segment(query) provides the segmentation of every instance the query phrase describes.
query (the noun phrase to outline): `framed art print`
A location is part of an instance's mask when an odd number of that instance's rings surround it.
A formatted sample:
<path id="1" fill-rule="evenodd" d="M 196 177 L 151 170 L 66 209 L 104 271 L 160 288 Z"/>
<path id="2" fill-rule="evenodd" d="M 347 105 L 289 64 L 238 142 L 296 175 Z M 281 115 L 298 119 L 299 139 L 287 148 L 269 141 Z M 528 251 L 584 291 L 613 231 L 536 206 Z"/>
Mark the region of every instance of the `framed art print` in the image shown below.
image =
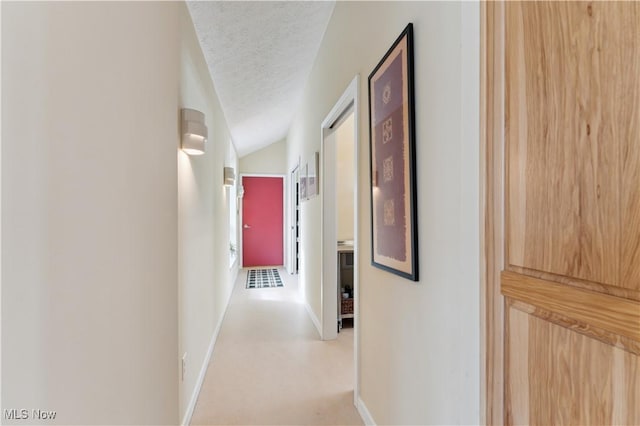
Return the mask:
<path id="1" fill-rule="evenodd" d="M 307 163 L 308 167 L 307 174 L 307 196 L 309 199 L 319 194 L 318 170 L 319 166 L 319 153 L 315 152 L 312 157 Z"/>
<path id="2" fill-rule="evenodd" d="M 372 259 L 372 265 L 414 281 L 418 281 L 417 209 L 415 167 L 415 128 L 413 64 L 413 27 L 410 22 L 369 76 L 368 81 L 369 104 L 370 146 Z"/>
<path id="3" fill-rule="evenodd" d="M 300 179 L 300 200 L 302 201 L 306 201 L 308 196 L 307 194 L 308 186 L 308 177 L 307 173 L 308 167 L 306 163 L 301 169 L 300 174 L 299 181 Z"/>

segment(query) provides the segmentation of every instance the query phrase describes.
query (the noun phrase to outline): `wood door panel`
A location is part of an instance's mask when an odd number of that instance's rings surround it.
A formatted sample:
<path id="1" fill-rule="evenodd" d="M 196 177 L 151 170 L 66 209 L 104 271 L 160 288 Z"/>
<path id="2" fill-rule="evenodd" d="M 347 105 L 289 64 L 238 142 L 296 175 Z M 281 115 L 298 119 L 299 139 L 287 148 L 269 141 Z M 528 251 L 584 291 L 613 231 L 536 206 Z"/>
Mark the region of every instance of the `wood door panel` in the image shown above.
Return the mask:
<path id="1" fill-rule="evenodd" d="M 640 150 L 638 146 L 640 142 L 640 78 L 635 78 L 635 87 L 632 91 L 635 95 L 635 120 L 632 134 L 623 139 L 621 172 L 622 176 L 621 210 L 622 230 L 622 249 L 621 272 L 622 283 L 628 283 L 628 287 L 640 292 Z M 634 62 L 633 68 L 635 69 L 636 76 L 640 75 L 640 49 L 636 49 L 636 53 L 630 61 Z M 640 12 L 636 17 L 636 26 L 640 28 Z M 637 29 L 636 34 L 640 34 Z"/>
<path id="2" fill-rule="evenodd" d="M 615 116 L 627 121 L 627 126 L 619 129 L 615 136 L 621 140 L 621 207 L 622 245 L 621 278 L 629 287 L 640 291 L 640 151 L 638 147 L 640 141 L 640 4 L 636 1 L 617 5 L 614 9 L 617 13 L 617 30 L 619 55 L 625 58 L 619 68 L 607 66 L 605 76 L 617 82 L 619 86 L 615 92 L 621 97 L 612 100 Z"/>
<path id="3" fill-rule="evenodd" d="M 533 305 L 549 312 L 561 314 L 574 324 L 576 331 L 589 334 L 589 328 L 598 329 L 633 340 L 640 342 L 640 306 L 637 302 L 626 299 L 538 279 L 510 272 L 502 272 L 502 292 L 507 297 Z"/>
<path id="4" fill-rule="evenodd" d="M 640 71 L 640 5 L 636 3 L 528 2 L 508 2 L 506 6 L 506 146 L 507 166 L 506 187 L 507 264 L 576 279 L 578 286 L 581 280 L 638 291 L 640 287 L 640 232 L 638 216 L 640 209 L 640 183 L 638 150 L 630 146 L 640 140 L 640 87 L 637 77 Z"/>
<path id="5" fill-rule="evenodd" d="M 614 357 L 613 376 L 621 380 L 612 380 L 613 386 L 613 400 L 614 404 L 613 417 L 613 424 L 622 425 L 622 424 L 635 425 L 640 425 L 640 357 L 617 348 L 614 352 Z"/>
<path id="6" fill-rule="evenodd" d="M 530 423 L 529 364 L 529 324 L 530 316 L 508 305 L 505 314 L 505 322 L 506 328 L 505 341 L 505 424 L 525 425 Z"/>
<path id="7" fill-rule="evenodd" d="M 485 207 L 481 212 L 481 240 L 483 244 L 481 264 L 484 270 L 481 279 L 481 316 L 484 320 L 481 329 L 481 379 L 483 385 L 481 389 L 481 423 L 486 424 L 498 425 L 502 423 L 504 398 L 502 392 L 504 384 L 503 369 L 503 342 L 502 323 L 504 306 L 499 285 L 504 256 L 502 251 L 504 246 L 502 221 L 495 219 L 502 217 L 503 206 L 501 202 L 503 181 L 502 176 L 503 161 L 502 146 L 504 101 L 501 96 L 493 96 L 503 85 L 503 40 L 501 28 L 501 4 L 496 2 L 482 2 L 480 6 L 482 23 L 481 42 L 485 54 L 481 55 L 481 98 L 483 102 L 481 109 L 481 139 L 486 148 L 481 150 L 481 192 Z"/>
<path id="8" fill-rule="evenodd" d="M 505 420 L 507 424 L 558 425 L 570 424 L 587 425 L 623 424 L 628 425 L 640 424 L 640 406 L 637 402 L 640 395 L 640 357 L 531 315 L 510 305 L 507 314 L 508 333 L 505 340 L 507 360 Z"/>
<path id="9" fill-rule="evenodd" d="M 640 424 L 640 2 L 548 2 L 490 2 L 481 4 L 482 33 L 482 136 L 483 254 L 483 336 L 484 423 L 491 424 Z"/>
<path id="10" fill-rule="evenodd" d="M 570 286 L 598 292 L 637 301 L 640 302 L 640 291 L 616 286 L 583 280 L 578 278 L 565 276 L 537 270 L 511 265 L 504 267 L 508 271 L 531 277 L 563 284 Z"/>

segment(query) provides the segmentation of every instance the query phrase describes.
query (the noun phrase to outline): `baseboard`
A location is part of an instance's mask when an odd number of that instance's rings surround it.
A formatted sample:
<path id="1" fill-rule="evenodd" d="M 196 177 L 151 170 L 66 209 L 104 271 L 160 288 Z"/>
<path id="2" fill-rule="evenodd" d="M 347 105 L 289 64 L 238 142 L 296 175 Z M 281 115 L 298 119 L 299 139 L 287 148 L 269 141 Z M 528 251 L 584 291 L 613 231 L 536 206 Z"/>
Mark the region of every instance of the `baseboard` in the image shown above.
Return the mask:
<path id="1" fill-rule="evenodd" d="M 304 305 L 313 323 L 317 330 L 320 337 L 322 338 L 322 329 L 320 321 L 315 314 L 309 304 L 305 301 Z"/>
<path id="2" fill-rule="evenodd" d="M 359 396 L 358 398 L 358 402 L 356 407 L 365 425 L 370 426 L 376 426 L 376 424 L 368 409 L 365 404 Z"/>
<path id="3" fill-rule="evenodd" d="M 236 256 L 236 259 L 233 264 L 230 270 L 231 276 L 231 282 L 235 284 L 236 281 L 239 273 L 238 260 Z M 232 291 L 233 293 L 233 289 L 232 287 Z"/>
<path id="4" fill-rule="evenodd" d="M 208 366 L 210 362 L 217 339 L 224 321 L 231 297 L 233 293 L 233 286 L 232 289 L 227 300 L 223 314 L 212 335 L 208 350 L 204 360 L 191 398 L 185 414 L 181 422 L 181 426 L 188 426 L 190 423 L 206 374 Z"/>

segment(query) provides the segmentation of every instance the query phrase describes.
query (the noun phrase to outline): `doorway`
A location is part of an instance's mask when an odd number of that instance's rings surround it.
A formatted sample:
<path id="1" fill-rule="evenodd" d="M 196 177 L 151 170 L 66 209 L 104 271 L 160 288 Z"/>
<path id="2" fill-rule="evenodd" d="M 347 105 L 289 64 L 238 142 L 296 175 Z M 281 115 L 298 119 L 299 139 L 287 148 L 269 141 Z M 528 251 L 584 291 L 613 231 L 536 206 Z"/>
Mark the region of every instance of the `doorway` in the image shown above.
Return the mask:
<path id="1" fill-rule="evenodd" d="M 322 235 L 321 245 L 322 261 L 321 281 L 322 285 L 322 340 L 337 339 L 341 319 L 339 315 L 343 298 L 351 299 L 352 307 L 351 320 L 353 325 L 354 369 L 354 404 L 359 393 L 358 384 L 359 361 L 358 328 L 358 291 L 359 287 L 358 236 L 358 187 L 359 165 L 358 156 L 359 76 L 356 76 L 352 81 L 321 125 L 321 165 L 320 181 L 321 185 Z M 338 149 L 350 151 L 348 155 L 340 155 L 340 160 L 350 162 L 352 166 L 347 178 L 338 171 Z M 342 286 L 338 284 L 339 277 L 345 270 L 351 275 L 350 289 L 342 292 Z M 346 133 L 346 141 L 338 144 L 337 139 L 338 133 Z M 350 252 L 345 257 L 339 253 L 346 250 Z M 344 201 L 350 197 L 351 203 Z M 338 213 L 339 208 L 346 210 Z M 348 127 L 342 127 L 346 122 Z M 339 245 L 338 240 L 344 242 Z M 342 293 L 347 293 L 347 298 Z"/>
<path id="2" fill-rule="evenodd" d="M 299 166 L 296 166 L 290 174 L 290 198 L 291 202 L 290 209 L 290 220 L 289 245 L 289 274 L 298 274 L 299 270 L 300 218 L 299 172 Z"/>
<path id="3" fill-rule="evenodd" d="M 355 149 L 354 130 L 354 116 L 353 109 L 351 106 L 336 123 L 327 130 L 324 141 L 326 161 L 335 163 L 335 209 L 336 213 L 337 261 L 337 330 L 338 334 L 344 327 L 352 328 L 354 316 L 353 265 L 355 219 L 354 218 L 354 189 L 355 185 L 354 166 L 354 153 Z"/>
<path id="4" fill-rule="evenodd" d="M 268 176 L 242 176 L 242 184 L 244 192 L 242 207 L 242 267 L 279 266 L 283 265 L 284 254 L 283 245 L 283 187 L 284 178 Z"/>

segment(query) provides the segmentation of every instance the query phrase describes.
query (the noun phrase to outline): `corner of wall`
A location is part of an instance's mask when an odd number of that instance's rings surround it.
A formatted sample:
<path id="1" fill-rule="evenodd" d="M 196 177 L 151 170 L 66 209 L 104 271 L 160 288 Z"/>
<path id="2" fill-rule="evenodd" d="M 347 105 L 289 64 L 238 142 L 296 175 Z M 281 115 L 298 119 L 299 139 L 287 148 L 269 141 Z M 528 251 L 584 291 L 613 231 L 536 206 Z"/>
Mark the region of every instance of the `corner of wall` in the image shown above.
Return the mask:
<path id="1" fill-rule="evenodd" d="M 376 426 L 376 423 L 373 418 L 367 407 L 363 401 L 358 394 L 357 399 L 357 403 L 356 408 L 366 426 Z"/>
<path id="2" fill-rule="evenodd" d="M 322 338 L 322 330 L 321 323 L 319 319 L 309 304 L 305 299 L 304 301 L 304 305 L 306 310 L 316 329 L 320 338 Z"/>
<path id="3" fill-rule="evenodd" d="M 288 174 L 286 159 L 287 149 L 287 144 L 286 139 L 282 139 L 256 151 L 246 155 L 239 159 L 239 165 L 240 173 L 251 174 Z"/>
<path id="4" fill-rule="evenodd" d="M 208 146 L 204 155 L 192 157 L 178 151 L 179 247 L 180 318 L 180 346 L 178 352 L 178 361 L 186 353 L 188 365 L 184 379 L 180 383 L 180 418 L 184 424 L 190 421 L 207 369 L 216 340 L 223 323 L 238 272 L 237 262 L 229 266 L 229 239 L 231 228 L 229 221 L 229 191 L 224 188 L 222 179 L 224 166 L 231 166 L 237 169 L 238 163 L 230 132 L 213 82 L 211 78 L 187 5 L 182 4 L 181 26 L 180 79 L 179 107 L 188 107 L 203 111 L 209 131 Z"/>
<path id="5" fill-rule="evenodd" d="M 182 418 L 181 426 L 188 426 L 191 422 L 199 394 L 201 390 L 216 343 L 228 308 L 232 293 L 230 293 L 226 301 L 224 311 L 220 320 L 217 324 L 215 329 L 211 337 L 206 355 L 200 368 L 197 381 L 190 398 L 189 403 Z M 237 276 L 237 267 L 235 276 Z"/>

